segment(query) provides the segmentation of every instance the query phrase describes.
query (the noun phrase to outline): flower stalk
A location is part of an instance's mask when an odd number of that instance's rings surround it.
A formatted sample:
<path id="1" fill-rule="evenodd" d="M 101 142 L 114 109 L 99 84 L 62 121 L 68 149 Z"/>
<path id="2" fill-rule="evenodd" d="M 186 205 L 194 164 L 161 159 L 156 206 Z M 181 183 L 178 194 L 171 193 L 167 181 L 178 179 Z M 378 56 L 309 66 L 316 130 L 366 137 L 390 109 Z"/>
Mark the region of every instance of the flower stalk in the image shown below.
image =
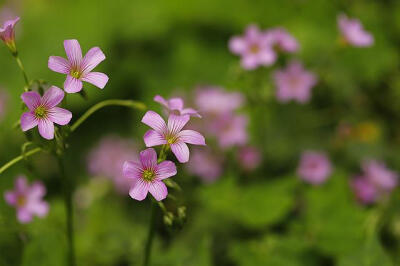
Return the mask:
<path id="1" fill-rule="evenodd" d="M 155 230 L 157 222 L 157 211 L 158 211 L 157 207 L 157 203 L 152 200 L 151 201 L 150 220 L 148 231 L 148 233 L 145 247 L 144 254 L 143 266 L 149 266 L 151 257 L 152 245 L 155 234 Z"/>

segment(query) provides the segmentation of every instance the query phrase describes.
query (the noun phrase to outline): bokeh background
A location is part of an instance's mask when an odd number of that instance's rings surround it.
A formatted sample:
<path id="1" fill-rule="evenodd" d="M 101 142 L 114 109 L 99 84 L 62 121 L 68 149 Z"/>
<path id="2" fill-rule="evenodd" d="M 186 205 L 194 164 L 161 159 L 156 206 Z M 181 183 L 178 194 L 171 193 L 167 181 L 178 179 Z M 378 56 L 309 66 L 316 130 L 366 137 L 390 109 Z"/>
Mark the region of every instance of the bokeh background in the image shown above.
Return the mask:
<path id="1" fill-rule="evenodd" d="M 188 103 L 194 103 L 199 87 L 221 87 L 228 92 L 240 92 L 247 101 L 236 112 L 248 117 L 248 144 L 260 151 L 261 163 L 254 169 L 245 169 L 238 164 L 237 154 L 240 147 L 221 150 L 211 136 L 208 140 L 221 169 L 212 182 L 197 176 L 180 164 L 176 180 L 184 190 L 176 194 L 178 201 L 166 201 L 167 208 L 176 214 L 178 207 L 186 206 L 186 224 L 166 226 L 160 216 L 152 257 L 152 265 L 304 265 L 400 265 L 400 199 L 398 188 L 384 199 L 369 205 L 360 204 L 349 185 L 353 177 L 361 172 L 360 165 L 365 158 L 381 159 L 393 171 L 400 170 L 400 73 L 399 69 L 400 29 L 400 2 L 395 0 L 369 1 L 282 0 L 276 1 L 175 1 L 27 0 L 8 1 L 0 1 L 0 9 L 8 9 L 21 17 L 17 30 L 17 45 L 29 77 L 42 79 L 61 87 L 65 77 L 47 69 L 47 61 L 50 54 L 64 56 L 63 39 L 78 39 L 85 53 L 92 46 L 100 46 L 108 58 L 96 69 L 108 74 L 110 80 L 104 91 L 89 85 L 85 87 L 90 100 L 85 101 L 78 95 L 68 95 L 68 106 L 76 119 L 93 104 L 105 99 L 118 98 L 140 100 L 158 112 L 162 109 L 152 99 L 157 94 L 167 97 L 174 95 L 184 96 Z M 139 203 L 116 187 L 106 170 L 96 172 L 97 167 L 88 165 L 96 149 L 106 146 L 101 161 L 113 160 L 122 153 L 133 156 L 144 147 L 142 136 L 148 128 L 139 122 L 144 113 L 111 106 L 95 114 L 71 137 L 67 154 L 67 175 L 76 179 L 75 207 L 76 245 L 78 265 L 140 265 L 149 221 L 149 199 Z M 43 153 L 16 165 L 0 176 L 0 192 L 11 189 L 16 176 L 24 174 L 31 180 L 42 180 L 47 188 L 46 200 L 51 204 L 48 216 L 26 225 L 19 224 L 15 217 L 15 210 L 0 199 L 0 265 L 66 265 L 65 217 L 61 185 L 55 159 Z M 254 71 L 242 71 L 238 57 L 229 52 L 228 41 L 231 36 L 241 34 L 249 23 L 255 23 L 263 29 L 279 26 L 285 27 L 298 41 L 301 47 L 296 54 L 283 56 L 277 66 L 260 68 Z M 19 118 L 21 110 L 20 96 L 24 84 L 20 71 L 3 44 L 0 50 L 0 90 L 7 94 L 6 108 L 0 124 L 0 164 L 4 163 L 21 153 L 24 135 L 11 127 Z M 319 83 L 313 88 L 311 101 L 306 104 L 280 103 L 275 99 L 275 87 L 271 73 L 290 58 L 296 58 L 317 75 Z M 296 173 L 301 153 L 306 150 L 318 150 L 326 153 L 332 162 L 333 172 L 324 184 L 315 187 L 301 180 Z M 366 29 L 375 36 L 375 44 L 368 48 L 339 47 L 336 17 L 341 12 L 360 19 Z"/>

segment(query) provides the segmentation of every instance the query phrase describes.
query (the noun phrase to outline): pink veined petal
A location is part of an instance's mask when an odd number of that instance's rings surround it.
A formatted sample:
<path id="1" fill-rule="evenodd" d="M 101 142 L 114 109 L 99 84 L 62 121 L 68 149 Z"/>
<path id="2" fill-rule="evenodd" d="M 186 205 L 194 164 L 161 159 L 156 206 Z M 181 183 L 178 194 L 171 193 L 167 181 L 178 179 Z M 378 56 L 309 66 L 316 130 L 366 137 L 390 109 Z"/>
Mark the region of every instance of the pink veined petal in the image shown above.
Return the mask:
<path id="1" fill-rule="evenodd" d="M 179 140 L 184 142 L 187 143 L 197 145 L 206 145 L 205 140 L 205 139 L 199 132 L 192 130 L 182 130 L 179 134 Z"/>
<path id="2" fill-rule="evenodd" d="M 24 131 L 24 132 L 33 128 L 37 126 L 38 125 L 38 121 L 35 116 L 33 112 L 26 112 L 22 114 L 20 121 L 22 131 Z"/>
<path id="3" fill-rule="evenodd" d="M 185 163 L 189 161 L 189 150 L 187 145 L 183 142 L 179 142 L 170 145 L 172 151 L 180 163 Z"/>
<path id="4" fill-rule="evenodd" d="M 168 194 L 168 191 L 166 185 L 161 181 L 155 181 L 149 184 L 149 191 L 157 201 L 161 201 L 161 200 L 165 199 Z"/>
<path id="5" fill-rule="evenodd" d="M 41 119 L 40 121 L 39 119 L 38 127 L 40 135 L 44 138 L 50 140 L 54 138 L 54 126 L 53 122 L 48 119 Z"/>
<path id="6" fill-rule="evenodd" d="M 158 165 L 156 169 L 157 177 L 160 181 L 161 180 L 168 178 L 177 174 L 177 172 L 176 165 L 171 161 L 163 161 Z"/>
<path id="7" fill-rule="evenodd" d="M 29 199 L 41 199 L 46 193 L 46 189 L 44 185 L 40 182 L 36 182 L 32 184 L 29 190 L 29 191 L 28 195 Z"/>
<path id="8" fill-rule="evenodd" d="M 123 165 L 123 172 L 124 176 L 128 178 L 139 179 L 141 176 L 143 169 L 143 168 L 139 163 L 132 161 L 126 161 Z"/>
<path id="9" fill-rule="evenodd" d="M 180 98 L 171 98 L 169 101 L 169 108 L 173 110 L 182 110 L 183 108 L 183 104 L 184 106 L 183 100 Z"/>
<path id="10" fill-rule="evenodd" d="M 167 108 L 169 108 L 168 102 L 161 96 L 160 95 L 156 95 L 153 100 L 156 102 L 160 103 L 162 105 Z"/>
<path id="11" fill-rule="evenodd" d="M 152 148 L 149 148 L 145 150 L 140 152 L 140 160 L 144 168 L 150 168 L 154 169 L 156 167 L 157 163 L 157 155 L 156 151 Z"/>
<path id="12" fill-rule="evenodd" d="M 140 179 L 140 180 L 137 181 L 130 190 L 129 193 L 130 196 L 134 199 L 141 201 L 145 199 L 149 190 L 149 183 L 146 182 Z"/>
<path id="13" fill-rule="evenodd" d="M 82 60 L 82 53 L 81 48 L 79 42 L 75 39 L 71 39 L 73 40 L 65 40 L 64 43 L 64 48 L 71 66 L 77 68 L 75 67 L 80 67 Z"/>
<path id="14" fill-rule="evenodd" d="M 59 88 L 55 86 L 51 86 L 44 94 L 42 98 L 42 104 L 49 108 L 55 107 L 57 105 L 63 100 L 64 96 L 64 91 Z"/>
<path id="15" fill-rule="evenodd" d="M 25 208 L 19 208 L 17 211 L 17 217 L 19 221 L 19 222 L 24 223 L 29 223 L 32 219 L 32 214 Z"/>
<path id="16" fill-rule="evenodd" d="M 9 205 L 14 206 L 16 205 L 17 201 L 17 194 L 16 196 L 15 192 L 11 191 L 6 191 L 4 195 L 5 200 Z"/>
<path id="17" fill-rule="evenodd" d="M 46 216 L 49 210 L 49 206 L 47 202 L 41 201 L 37 202 L 35 202 L 31 204 L 30 203 L 29 209 L 32 213 L 38 215 L 36 216 L 42 217 Z"/>
<path id="18" fill-rule="evenodd" d="M 83 86 L 82 81 L 75 78 L 69 75 L 68 75 L 66 80 L 64 83 L 64 88 L 66 92 L 71 93 L 75 93 L 81 91 Z"/>
<path id="19" fill-rule="evenodd" d="M 100 48 L 98 47 L 94 47 L 90 49 L 84 57 L 82 63 L 82 72 L 84 73 L 88 73 L 92 70 L 100 63 L 106 58 L 104 54 Z"/>
<path id="20" fill-rule="evenodd" d="M 191 108 L 186 108 L 181 111 L 181 115 L 189 115 L 200 118 L 202 117 L 197 111 Z"/>
<path id="21" fill-rule="evenodd" d="M 68 60 L 58 56 L 50 56 L 48 61 L 48 65 L 49 69 L 55 72 L 64 74 L 68 74 L 70 71 L 70 65 L 68 61 Z"/>
<path id="22" fill-rule="evenodd" d="M 65 125 L 69 123 L 72 118 L 72 113 L 68 110 L 62 108 L 56 107 L 54 107 L 49 110 L 48 117 L 49 120 L 59 125 Z"/>
<path id="23" fill-rule="evenodd" d="M 107 84 L 109 79 L 107 75 L 103 73 L 99 72 L 91 72 L 87 74 L 82 78 L 83 81 L 88 82 L 101 89 L 103 89 L 106 85 Z"/>
<path id="24" fill-rule="evenodd" d="M 147 125 L 152 128 L 159 133 L 162 134 L 167 130 L 167 127 L 164 120 L 163 119 L 160 115 L 153 111 L 148 111 L 144 116 L 141 121 L 143 123 Z"/>
<path id="25" fill-rule="evenodd" d="M 168 131 L 173 134 L 176 134 L 180 132 L 182 128 L 186 125 L 190 118 L 190 116 L 188 115 L 180 115 L 170 114 L 169 118 L 168 119 Z"/>
<path id="26" fill-rule="evenodd" d="M 154 130 L 149 130 L 145 133 L 144 138 L 144 140 L 146 147 L 151 147 L 160 145 L 167 144 L 167 142 L 164 136 Z"/>
<path id="27" fill-rule="evenodd" d="M 20 17 L 15 17 L 14 19 L 5 21 L 3 26 L 3 30 L 10 26 L 13 27 L 14 27 L 16 23 L 20 20 Z M 1 32 L 1 27 L 0 30 Z"/>
<path id="28" fill-rule="evenodd" d="M 24 92 L 21 96 L 22 101 L 26 104 L 29 109 L 29 110 L 33 111 L 34 109 L 40 105 L 41 101 L 41 97 L 39 93 L 34 91 L 30 91 L 28 92 Z"/>

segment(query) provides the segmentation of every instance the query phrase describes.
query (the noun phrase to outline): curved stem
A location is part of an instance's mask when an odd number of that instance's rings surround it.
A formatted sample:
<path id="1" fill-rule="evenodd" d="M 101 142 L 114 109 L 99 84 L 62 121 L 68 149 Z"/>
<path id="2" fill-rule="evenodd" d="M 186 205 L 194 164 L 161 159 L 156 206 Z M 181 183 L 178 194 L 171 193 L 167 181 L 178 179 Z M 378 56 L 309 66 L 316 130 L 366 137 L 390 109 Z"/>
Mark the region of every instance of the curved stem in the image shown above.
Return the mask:
<path id="1" fill-rule="evenodd" d="M 43 150 L 40 148 L 36 148 L 29 151 L 27 152 L 23 155 L 21 155 L 13 159 L 4 165 L 0 168 L 0 174 L 1 174 L 6 170 L 15 164 L 19 162 L 25 158 L 26 158 L 35 154 Z"/>
<path id="2" fill-rule="evenodd" d="M 29 89 L 30 83 L 28 77 L 26 73 L 23 65 L 22 62 L 19 57 L 18 54 L 15 54 L 14 56 L 19 67 L 23 75 L 25 81 L 26 87 L 25 86 L 25 91 L 28 91 Z"/>
<path id="3" fill-rule="evenodd" d="M 145 247 L 144 256 L 143 266 L 149 266 L 150 264 L 151 253 L 152 245 L 155 233 L 157 210 L 157 205 L 155 202 L 151 201 L 151 207 L 150 220 L 148 233 Z"/>
<path id="4" fill-rule="evenodd" d="M 106 100 L 96 104 L 93 106 L 85 113 L 71 126 L 71 130 L 72 132 L 76 130 L 80 125 L 94 113 L 100 109 L 107 106 L 122 106 L 127 107 L 138 110 L 145 111 L 146 107 L 143 103 L 131 100 L 117 100 L 113 99 L 115 100 Z"/>

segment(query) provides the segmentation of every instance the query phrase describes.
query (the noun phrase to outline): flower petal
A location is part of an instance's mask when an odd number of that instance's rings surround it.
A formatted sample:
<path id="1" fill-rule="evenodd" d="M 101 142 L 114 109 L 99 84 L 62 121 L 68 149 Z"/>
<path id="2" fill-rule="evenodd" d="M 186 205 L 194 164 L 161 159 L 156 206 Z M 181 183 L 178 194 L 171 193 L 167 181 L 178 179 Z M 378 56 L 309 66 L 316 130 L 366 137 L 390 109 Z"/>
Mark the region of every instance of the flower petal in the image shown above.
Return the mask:
<path id="1" fill-rule="evenodd" d="M 46 106 L 47 108 L 51 108 L 57 105 L 63 100 L 64 96 L 64 91 L 59 88 L 55 86 L 51 86 L 45 93 L 43 96 L 42 100 L 42 104 Z"/>
<path id="2" fill-rule="evenodd" d="M 169 118 L 168 119 L 168 131 L 173 134 L 176 134 L 180 132 L 182 128 L 186 125 L 190 118 L 190 116 L 188 115 L 180 115 L 170 114 Z"/>
<path id="3" fill-rule="evenodd" d="M 22 131 L 24 131 L 24 132 L 33 128 L 37 126 L 38 125 L 38 121 L 35 116 L 33 112 L 26 112 L 22 114 L 20 121 Z"/>
<path id="4" fill-rule="evenodd" d="M 46 189 L 45 187 L 41 182 L 37 181 L 36 182 L 32 184 L 30 188 L 28 193 L 28 197 L 31 199 L 41 199 L 46 193 Z"/>
<path id="5" fill-rule="evenodd" d="M 184 106 L 183 100 L 180 98 L 171 98 L 169 101 L 169 108 L 172 110 L 182 110 L 183 108 L 183 104 Z"/>
<path id="6" fill-rule="evenodd" d="M 131 189 L 130 188 L 129 194 L 132 198 L 137 200 L 140 201 L 144 200 L 146 197 L 149 190 L 149 183 L 146 182 L 140 179 L 136 182 L 135 183 Z"/>
<path id="7" fill-rule="evenodd" d="M 185 163 L 189 161 L 189 150 L 187 145 L 183 142 L 179 142 L 170 145 L 172 152 L 173 152 L 180 163 Z"/>
<path id="8" fill-rule="evenodd" d="M 176 164 L 171 161 L 163 161 L 158 165 L 156 169 L 157 177 L 160 180 L 162 180 L 175 175 L 177 174 Z"/>
<path id="9" fill-rule="evenodd" d="M 72 117 L 72 113 L 68 110 L 62 108 L 56 107 L 54 107 L 49 110 L 48 119 L 53 122 L 59 125 L 65 125 L 69 123 Z"/>
<path id="10" fill-rule="evenodd" d="M 6 191 L 4 195 L 5 200 L 9 205 L 14 206 L 16 205 L 17 201 L 17 196 L 15 192 L 13 191 Z"/>
<path id="11" fill-rule="evenodd" d="M 49 210 L 49 206 L 47 202 L 41 201 L 37 202 L 35 202 L 30 204 L 29 207 L 30 212 L 37 215 L 37 216 L 42 217 L 46 216 Z"/>
<path id="12" fill-rule="evenodd" d="M 205 140 L 205 139 L 199 132 L 192 130 L 182 130 L 179 134 L 179 139 L 184 142 L 187 143 L 197 145 L 206 145 Z"/>
<path id="13" fill-rule="evenodd" d="M 145 150 L 140 152 L 140 160 L 144 168 L 155 168 L 157 164 L 157 155 L 156 151 L 152 148 L 149 148 Z"/>
<path id="14" fill-rule="evenodd" d="M 40 135 L 44 138 L 50 140 L 54 138 L 54 126 L 53 122 L 48 119 L 41 119 L 40 121 L 39 119 L 38 127 Z"/>
<path id="15" fill-rule="evenodd" d="M 29 110 L 33 111 L 34 109 L 40 105 L 41 101 L 41 97 L 39 93 L 35 91 L 31 91 L 27 92 L 24 92 L 21 96 L 22 101 L 26 104 L 29 109 Z"/>
<path id="16" fill-rule="evenodd" d="M 141 177 L 142 173 L 143 170 L 141 165 L 139 163 L 132 161 L 125 161 L 123 165 L 123 175 L 128 178 L 138 179 Z"/>
<path id="17" fill-rule="evenodd" d="M 241 37 L 234 36 L 236 37 L 232 37 L 229 41 L 229 49 L 232 53 L 237 54 L 241 54 L 245 52 L 246 52 L 247 46 L 247 42 Z"/>
<path id="18" fill-rule="evenodd" d="M 79 67 L 81 65 L 82 57 L 82 53 L 80 45 L 78 41 L 74 39 L 70 40 L 65 40 L 64 43 L 64 48 L 71 66 L 75 67 Z"/>
<path id="19" fill-rule="evenodd" d="M 90 72 L 83 77 L 82 80 L 88 82 L 101 89 L 103 89 L 106 85 L 109 79 L 107 75 L 103 73 L 99 72 Z"/>
<path id="20" fill-rule="evenodd" d="M 167 144 L 167 142 L 164 136 L 154 130 L 149 130 L 145 133 L 144 138 L 144 140 L 146 147 L 151 147 L 160 145 Z"/>
<path id="21" fill-rule="evenodd" d="M 24 223 L 29 223 L 32 219 L 32 214 L 25 208 L 19 208 L 17 211 L 17 217 L 19 221 L 19 222 Z"/>
<path id="22" fill-rule="evenodd" d="M 48 61 L 48 65 L 49 69 L 55 72 L 64 74 L 68 74 L 70 71 L 70 66 L 69 61 L 64 58 L 57 56 L 50 56 Z"/>
<path id="23" fill-rule="evenodd" d="M 147 125 L 152 128 L 159 133 L 162 134 L 167 130 L 167 127 L 164 120 L 163 119 L 160 115 L 153 111 L 148 111 L 144 116 L 141 121 L 143 123 Z"/>
<path id="24" fill-rule="evenodd" d="M 160 95 L 156 95 L 153 100 L 156 102 L 160 103 L 162 105 L 167 108 L 169 108 L 168 102 L 161 96 Z"/>
<path id="25" fill-rule="evenodd" d="M 64 83 L 64 88 L 66 92 L 71 93 L 75 93 L 81 91 L 83 86 L 82 81 L 75 78 L 69 75 L 68 75 L 66 80 Z"/>
<path id="26" fill-rule="evenodd" d="M 28 184 L 25 176 L 20 176 L 16 179 L 15 184 L 15 191 L 16 191 L 20 194 L 25 194 L 28 188 Z"/>
<path id="27" fill-rule="evenodd" d="M 181 115 L 189 115 L 195 117 L 201 118 L 202 116 L 198 113 L 199 112 L 191 108 L 186 108 L 181 111 Z"/>
<path id="28" fill-rule="evenodd" d="M 106 58 L 104 54 L 100 48 L 98 47 L 94 47 L 90 49 L 84 57 L 82 63 L 82 69 L 83 73 L 88 73 L 92 70 L 100 63 Z"/>
<path id="29" fill-rule="evenodd" d="M 165 199 L 168 194 L 168 191 L 166 185 L 161 181 L 156 181 L 149 184 L 149 191 L 157 201 L 161 201 L 161 200 Z"/>

